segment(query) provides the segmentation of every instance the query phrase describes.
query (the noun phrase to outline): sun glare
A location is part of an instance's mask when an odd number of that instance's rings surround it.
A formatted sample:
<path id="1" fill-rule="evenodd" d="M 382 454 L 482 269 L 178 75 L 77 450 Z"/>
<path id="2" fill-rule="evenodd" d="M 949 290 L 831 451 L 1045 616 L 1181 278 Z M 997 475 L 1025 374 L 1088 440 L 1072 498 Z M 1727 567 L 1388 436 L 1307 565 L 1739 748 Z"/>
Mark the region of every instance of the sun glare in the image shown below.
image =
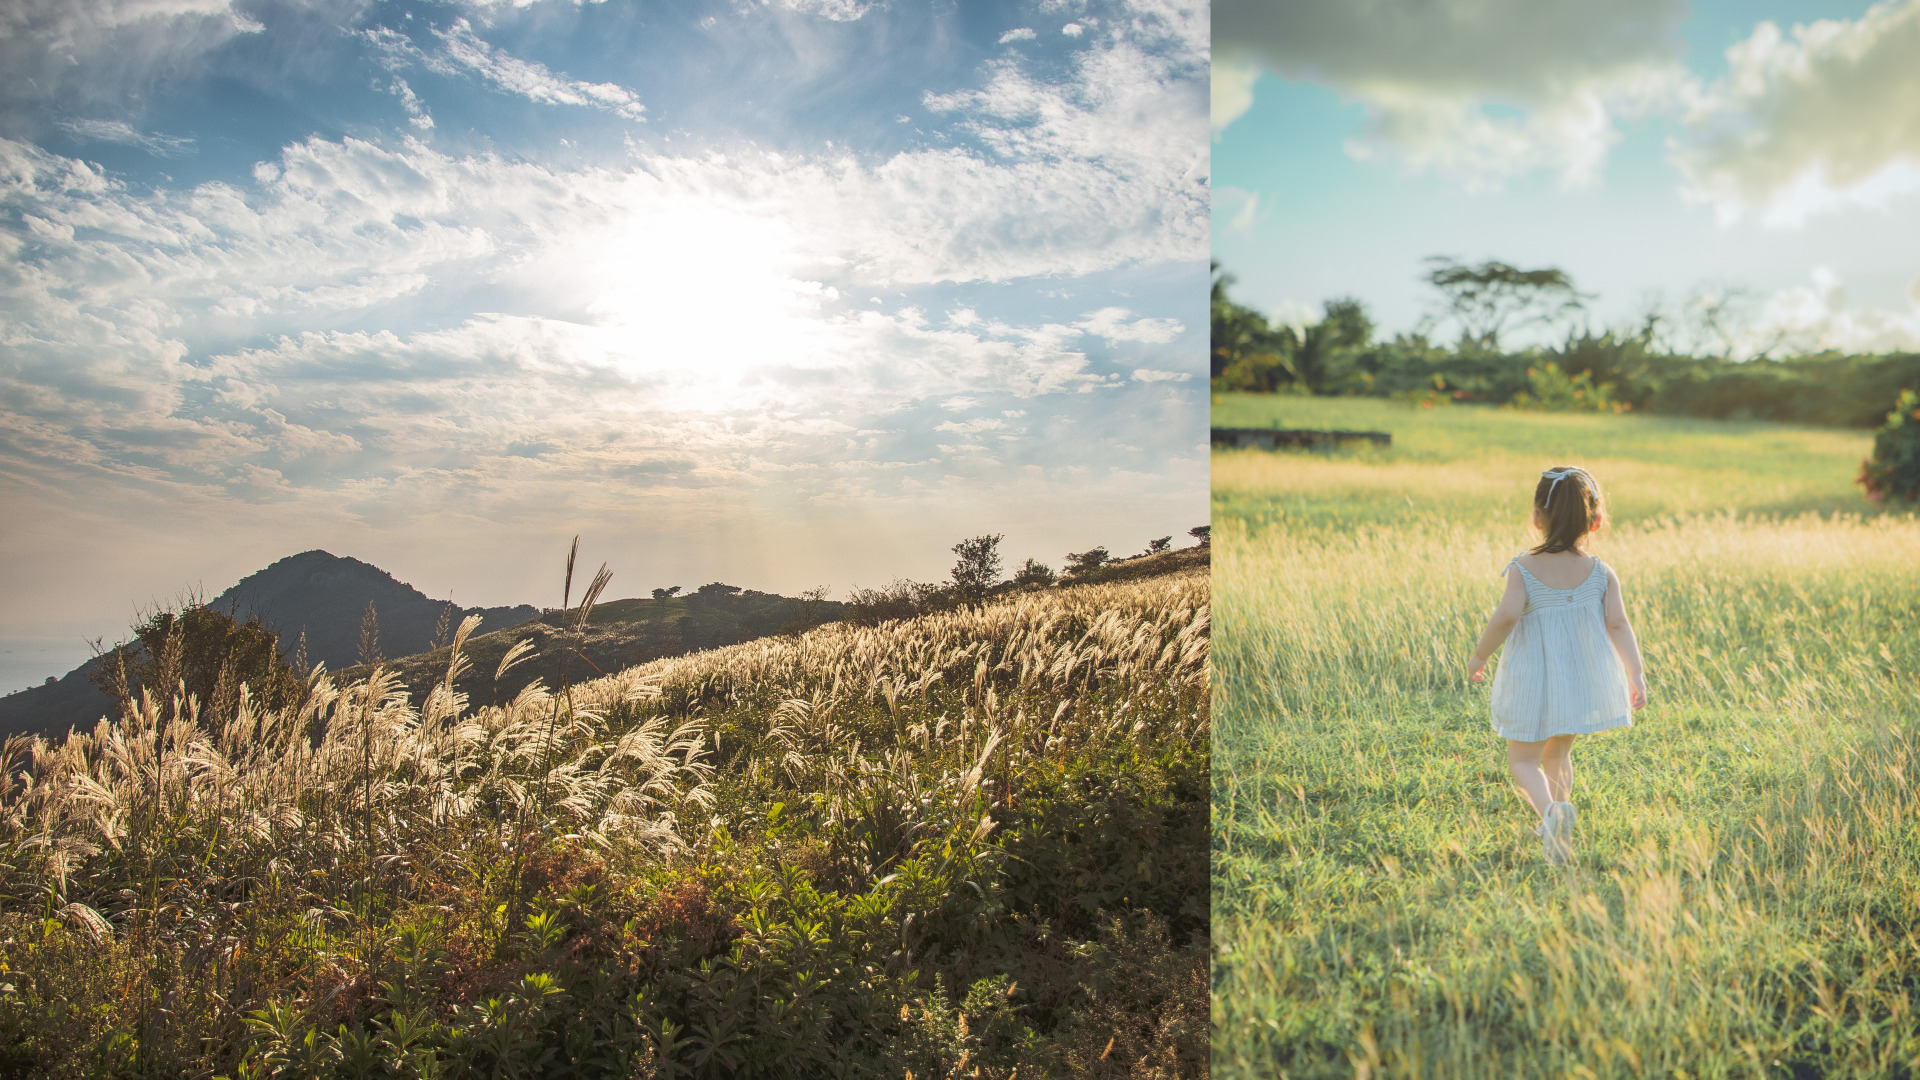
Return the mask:
<path id="1" fill-rule="evenodd" d="M 827 308 L 839 300 L 838 290 L 806 275 L 825 261 L 802 252 L 792 227 L 776 219 L 710 203 L 684 202 L 640 208 L 611 231 L 581 240 L 570 263 L 582 277 L 589 317 L 603 330 L 608 362 L 638 376 L 663 378 L 686 406 L 712 408 L 739 401 L 741 387 L 756 371 L 830 364 L 837 350 Z"/>

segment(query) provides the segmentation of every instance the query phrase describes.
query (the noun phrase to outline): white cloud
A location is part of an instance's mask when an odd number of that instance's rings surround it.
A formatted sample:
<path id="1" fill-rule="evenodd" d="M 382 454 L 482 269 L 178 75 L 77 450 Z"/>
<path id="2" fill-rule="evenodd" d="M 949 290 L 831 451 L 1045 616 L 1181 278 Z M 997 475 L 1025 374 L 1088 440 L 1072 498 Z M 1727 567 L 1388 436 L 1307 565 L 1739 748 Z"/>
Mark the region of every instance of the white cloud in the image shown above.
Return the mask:
<path id="1" fill-rule="evenodd" d="M 1165 391 L 1091 370 L 1088 332 L 1148 343 L 1178 325 L 1148 308 L 1100 315 L 1100 285 L 1027 291 L 1053 310 L 1014 318 L 993 303 L 1003 290 L 946 288 L 947 284 L 1064 277 L 1203 256 L 1208 198 L 1199 97 L 1205 70 L 1204 9 L 1175 4 L 1104 24 L 1069 55 L 1030 70 L 1018 59 L 988 70 L 978 92 L 936 99 L 962 145 L 883 156 L 850 152 L 778 154 L 736 143 L 678 156 L 645 147 L 589 167 L 442 151 L 414 138 L 307 140 L 289 145 L 246 178 L 182 187 L 125 184 L 99 168 L 17 141 L 0 142 L 0 306 L 0 502 L 17 507 L 128 506 L 154 536 L 216 534 L 239 502 L 274 503 L 257 555 L 347 524 L 400 550 L 469 544 L 475 569 L 501 563 L 500 540 L 585 522 L 671 550 L 701 549 L 742 574 L 800 557 L 840 567 L 860 543 L 868 564 L 889 565 L 902 535 L 925 529 L 936 554 L 988 507 L 1005 521 L 1061 522 L 1057 551 L 1103 542 L 1098 532 L 1162 504 L 1204 516 L 1204 454 L 1164 451 L 1191 443 L 1204 402 L 1128 450 L 1097 422 L 1136 398 L 1167 408 Z M 403 76 L 430 62 L 485 76 L 535 99 L 617 110 L 638 102 L 503 55 L 466 28 L 465 59 L 398 39 L 366 35 L 391 61 L 381 83 L 420 128 L 433 118 Z M 974 425 L 975 409 L 1004 427 L 938 434 L 937 424 Z M 979 305 L 967 326 L 946 316 L 963 302 Z M 950 437 L 955 456 L 936 461 L 935 437 Z M 1072 429 L 1080 440 L 1026 435 Z"/>
<path id="2" fill-rule="evenodd" d="M 1074 77 L 1064 82 L 1042 81 L 1014 59 L 994 63 L 985 87 L 925 98 L 929 110 L 965 115 L 960 126 L 994 155 L 984 160 L 960 149 L 899 155 L 874 172 L 889 190 L 880 196 L 910 218 L 959 210 L 962 232 L 944 236 L 917 223 L 899 233 L 918 237 L 914 259 L 894 272 L 911 281 L 964 261 L 980 268 L 982 278 L 1000 280 L 1044 271 L 1028 255 L 1040 253 L 1081 273 L 1098 268 L 1086 241 L 1105 236 L 1099 247 L 1118 255 L 1112 242 L 1126 236 L 1127 262 L 1202 258 L 1206 249 L 1208 159 L 1202 101 L 1206 67 L 1203 18 L 1182 7 L 1162 17 L 1141 17 L 1132 36 L 1119 35 L 1073 54 Z"/>
<path id="3" fill-rule="evenodd" d="M 1781 289 L 1768 297 L 1754 323 L 1739 335 L 1734 347 L 1735 353 L 1750 355 L 1764 350 L 1809 351 L 1833 350 L 1846 353 L 1920 352 L 1920 277 L 1915 278 L 1905 292 L 1910 306 L 1905 312 L 1852 306 L 1840 278 L 1828 267 L 1816 267 L 1808 284 Z"/>
<path id="4" fill-rule="evenodd" d="M 52 101 L 64 108 L 85 111 L 124 110 L 156 81 L 192 68 L 237 35 L 261 31 L 262 26 L 237 8 L 231 0 L 10 0 L 0 11 L 0 90 L 9 102 Z"/>
<path id="5" fill-rule="evenodd" d="M 1062 33 L 1066 36 L 1074 38 L 1078 37 L 1084 32 L 1085 28 L 1082 24 L 1075 22 L 1069 22 L 1062 27 Z"/>
<path id="6" fill-rule="evenodd" d="M 590 83 L 557 75 L 538 63 L 522 60 L 498 50 L 475 34 L 468 20 L 460 18 L 447 31 L 434 31 L 446 44 L 445 54 L 427 58 L 430 66 L 449 73 L 461 69 L 474 72 L 505 91 L 538 103 L 580 106 L 602 109 L 632 120 L 642 120 L 645 109 L 634 92 L 614 83 Z"/>
<path id="7" fill-rule="evenodd" d="M 172 157 L 191 152 L 194 139 L 138 131 L 124 121 L 110 121 L 94 119 L 70 119 L 56 122 L 58 127 L 78 141 L 99 141 L 136 146 L 158 157 Z"/>
<path id="8" fill-rule="evenodd" d="M 1920 2 L 1894 0 L 1875 4 L 1856 20 L 1819 20 L 1784 33 L 1772 22 L 1761 22 L 1748 38 L 1727 50 L 1728 76 L 1696 94 L 1687 117 L 1688 135 L 1672 144 L 1673 159 L 1686 175 L 1690 196 L 1713 205 L 1724 223 L 1756 210 L 1770 226 L 1797 227 L 1810 217 L 1851 205 L 1883 209 L 1893 200 L 1920 187 Z"/>
<path id="9" fill-rule="evenodd" d="M 876 6 L 868 0 L 779 0 L 780 5 L 788 10 L 837 22 L 855 21 L 863 17 Z"/>
<path id="10" fill-rule="evenodd" d="M 1261 201 L 1259 193 L 1228 185 L 1215 187 L 1213 207 L 1216 219 L 1223 215 L 1228 216 L 1223 230 L 1230 233 L 1249 233 L 1266 215 L 1261 213 Z"/>
<path id="11" fill-rule="evenodd" d="M 1003 421 L 987 418 L 978 418 L 962 422 L 949 421 L 936 425 L 935 430 L 965 435 L 974 434 L 985 431 L 998 431 L 1006 426 Z"/>
<path id="12" fill-rule="evenodd" d="M 1258 64 L 1242 59 L 1219 57 L 1213 61 L 1210 94 L 1210 122 L 1212 130 L 1218 133 L 1248 111 L 1253 104 L 1253 90 L 1260 73 Z"/>
<path id="13" fill-rule="evenodd" d="M 1134 342 L 1149 344 L 1163 344 L 1173 341 L 1184 329 L 1184 325 L 1175 318 L 1129 318 L 1133 313 L 1123 307 L 1106 307 L 1086 315 L 1074 325 L 1079 330 L 1102 338 L 1111 343 Z"/>
<path id="14" fill-rule="evenodd" d="M 1018 57 L 991 64 L 984 87 L 925 98 L 930 109 L 953 116 L 981 147 L 909 150 L 875 162 L 854 157 L 786 157 L 746 148 L 705 161 L 655 159 L 665 172 L 728 186 L 737 199 L 780 209 L 792 223 L 814 237 L 811 249 L 843 251 L 848 270 L 859 281 L 893 287 L 939 281 L 1002 281 L 1038 274 L 1082 274 L 1137 263 L 1203 258 L 1207 249 L 1208 158 L 1200 113 L 1200 88 L 1207 75 L 1203 10 L 1176 4 L 1137 11 L 1127 30 L 1073 55 L 1067 78 L 1042 78 Z M 417 62 L 448 65 L 449 59 L 427 57 L 391 30 L 363 32 L 394 68 Z M 477 65 L 499 57 L 460 23 L 448 38 L 472 39 L 462 54 Z"/>
<path id="15" fill-rule="evenodd" d="M 1031 28 L 1023 27 L 1009 30 L 1002 34 L 998 40 L 1000 44 L 1007 44 L 1011 42 L 1036 39 L 1037 33 Z"/>
<path id="16" fill-rule="evenodd" d="M 1194 377 L 1192 373 L 1180 371 L 1172 371 L 1153 369 L 1135 369 L 1132 373 L 1132 378 L 1136 381 L 1150 383 L 1170 381 L 1186 381 Z"/>
<path id="17" fill-rule="evenodd" d="M 429 130 L 435 125 L 429 112 L 407 82 L 403 79 L 396 78 L 390 86 L 390 91 L 400 99 L 403 108 L 409 116 L 409 121 L 411 125 L 422 130 Z"/>
<path id="18" fill-rule="evenodd" d="M 1228 73 L 1215 114 L 1216 129 L 1241 114 L 1251 101 L 1249 68 L 1257 64 L 1283 77 L 1320 82 L 1367 107 L 1367 126 L 1346 148 L 1356 158 L 1390 157 L 1416 172 L 1432 172 L 1476 189 L 1495 186 L 1504 178 L 1539 168 L 1551 169 L 1572 186 L 1593 182 L 1618 136 L 1614 120 L 1671 101 L 1683 79 L 1677 26 L 1688 12 L 1683 0 L 1629 0 L 1608 4 L 1537 3 L 1533 0 L 1327 0 L 1277 4 L 1261 0 L 1223 0 L 1212 7 L 1217 69 Z"/>
<path id="19" fill-rule="evenodd" d="M 1116 341 L 1163 342 L 1181 330 L 1178 321 L 1101 308 L 1071 327 L 943 317 L 937 324 L 912 306 L 891 314 L 843 305 L 827 276 L 858 272 L 862 262 L 837 244 L 840 233 L 765 195 L 783 189 L 804 206 L 820 203 L 819 167 L 799 162 L 800 184 L 782 183 L 773 158 L 646 160 L 644 168 L 563 170 L 487 157 L 454 158 L 412 141 L 396 148 L 316 139 L 290 147 L 245 190 L 212 182 L 186 191 L 135 192 L 83 163 L 0 139 L 0 202 L 27 226 L 0 238 L 17 273 L 1 283 L 0 456 L 34 476 L 72 473 L 244 498 L 454 499 L 454 489 L 497 511 L 538 470 L 644 469 L 648 485 L 752 484 L 792 453 L 826 454 L 859 419 L 934 400 L 954 409 L 1096 388 L 1104 383 L 1070 341 L 1085 331 Z M 434 308 L 477 288 L 524 314 L 472 315 L 440 330 L 300 330 L 401 300 Z M 204 356 L 194 342 L 265 336 L 270 344 Z M 504 451 L 530 439 L 555 448 L 535 460 Z M 1002 425 L 969 420 L 974 432 Z"/>

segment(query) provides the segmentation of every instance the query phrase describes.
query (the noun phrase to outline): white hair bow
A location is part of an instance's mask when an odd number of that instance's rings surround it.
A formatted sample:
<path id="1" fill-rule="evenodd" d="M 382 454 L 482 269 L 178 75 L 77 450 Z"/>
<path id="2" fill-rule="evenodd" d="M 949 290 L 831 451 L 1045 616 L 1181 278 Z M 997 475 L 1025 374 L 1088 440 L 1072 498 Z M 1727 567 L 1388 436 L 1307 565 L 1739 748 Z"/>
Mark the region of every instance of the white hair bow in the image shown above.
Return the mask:
<path id="1" fill-rule="evenodd" d="M 1578 477 L 1583 486 L 1587 485 L 1588 479 L 1583 469 L 1576 467 L 1570 467 L 1563 469 L 1551 469 L 1545 471 L 1541 474 L 1543 478 L 1551 477 L 1552 479 L 1544 504 L 1550 505 L 1553 492 L 1560 480 L 1570 475 Z"/>

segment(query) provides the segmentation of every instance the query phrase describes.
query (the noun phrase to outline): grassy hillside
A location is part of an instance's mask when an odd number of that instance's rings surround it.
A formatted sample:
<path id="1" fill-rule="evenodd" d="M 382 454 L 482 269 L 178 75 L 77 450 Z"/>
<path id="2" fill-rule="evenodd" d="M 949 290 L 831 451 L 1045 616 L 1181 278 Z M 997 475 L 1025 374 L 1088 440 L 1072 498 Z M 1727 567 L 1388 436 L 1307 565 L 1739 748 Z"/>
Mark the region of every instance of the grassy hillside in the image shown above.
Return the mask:
<path id="1" fill-rule="evenodd" d="M 1267 398 L 1290 425 L 1392 429 L 1392 451 L 1325 455 L 1239 451 L 1215 455 L 1215 527 L 1221 634 L 1214 675 L 1219 728 L 1213 787 L 1214 1070 L 1224 1077 L 1794 1077 L 1911 1076 L 1919 1069 L 1920 855 L 1915 771 L 1920 729 L 1920 518 L 1873 511 L 1849 484 L 1867 440 L 1827 431 L 1626 417 L 1543 417 L 1469 409 L 1412 410 L 1382 402 Z M 1576 749 L 1577 857 L 1561 871 L 1547 865 L 1488 722 L 1486 688 L 1465 682 L 1464 664 L 1501 589 L 1500 568 L 1526 541 L 1523 515 L 1540 468 L 1585 463 L 1607 487 L 1620 518 L 1596 549 L 1619 572 L 1648 664 L 1650 703 L 1629 728 L 1583 739 Z M 1255 402 L 1227 398 L 1216 423 L 1255 422 Z"/>
<path id="2" fill-rule="evenodd" d="M 597 604 L 577 636 L 569 632 L 572 610 L 550 610 L 532 622 L 472 636 L 463 648 L 471 667 L 456 684 L 476 703 L 499 704 L 510 700 L 524 687 L 537 680 L 551 686 L 694 651 L 725 646 L 780 633 L 796 633 L 848 614 L 847 603 L 709 586 L 685 597 L 620 599 Z M 1071 579 L 1078 584 L 1105 583 L 1208 569 L 1209 550 L 1202 545 L 1110 562 Z M 386 662 L 419 706 L 445 675 L 451 649 L 443 647 Z M 507 652 L 523 641 L 531 643 L 534 653 L 507 673 L 496 677 L 496 668 Z M 357 665 L 339 672 L 338 679 L 364 680 L 371 672 Z M 1019 591 L 1018 586 L 1002 585 L 1003 597 Z"/>
<path id="3" fill-rule="evenodd" d="M 1208 582 L 1203 572 L 1029 593 L 980 608 L 861 629 L 835 625 L 648 664 L 578 685 L 529 685 L 500 706 L 470 703 L 458 650 L 440 688 L 417 711 L 391 670 L 343 686 L 322 678 L 302 709 L 203 731 L 177 703 L 147 703 L 134 718 L 58 744 L 11 741 L 0 805 L 0 1073 L 57 1076 L 939 1076 L 1195 1076 L 1205 1072 Z"/>
<path id="4" fill-rule="evenodd" d="M 530 622 L 513 623 L 501 630 L 475 634 L 463 646 L 470 668 L 455 683 L 476 704 L 504 704 L 537 679 L 549 687 L 619 671 L 647 662 L 700 650 L 731 645 L 782 632 L 797 632 L 837 617 L 846 605 L 837 602 L 796 598 L 726 586 L 709 586 L 695 593 L 676 597 L 618 599 L 596 605 L 578 634 L 571 633 L 572 610 L 550 610 Z M 443 680 L 450 658 L 449 646 L 388 660 L 386 666 L 406 687 L 416 707 L 423 704 L 432 687 Z M 531 643 L 533 652 L 509 671 L 495 676 L 502 658 L 522 641 Z M 362 665 L 341 669 L 336 677 L 345 681 L 365 680 L 371 672 Z"/>

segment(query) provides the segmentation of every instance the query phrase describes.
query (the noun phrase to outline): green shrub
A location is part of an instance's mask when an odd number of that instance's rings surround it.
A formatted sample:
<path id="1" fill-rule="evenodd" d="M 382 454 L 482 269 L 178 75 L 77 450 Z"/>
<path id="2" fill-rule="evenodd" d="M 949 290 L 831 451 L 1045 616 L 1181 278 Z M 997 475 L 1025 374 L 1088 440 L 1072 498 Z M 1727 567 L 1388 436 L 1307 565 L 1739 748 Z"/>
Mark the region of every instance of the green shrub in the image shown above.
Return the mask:
<path id="1" fill-rule="evenodd" d="M 1864 460 L 1857 481 L 1864 487 L 1868 497 L 1876 501 L 1890 497 L 1911 502 L 1920 501 L 1920 396 L 1910 389 L 1900 391 L 1894 407 L 1886 416 L 1885 423 L 1876 436 L 1871 457 Z"/>
<path id="2" fill-rule="evenodd" d="M 208 726 L 216 730 L 235 715 L 243 684 L 254 709 L 281 709 L 297 704 L 306 691 L 301 675 L 279 647 L 278 637 L 251 614 L 243 621 L 207 606 L 189 603 L 155 612 L 133 628 L 136 640 L 116 647 L 95 677 L 102 689 L 120 701 L 123 709 L 131 707 L 144 691 L 162 699 L 182 688 L 195 699 Z"/>
<path id="3" fill-rule="evenodd" d="M 1510 407 L 1524 411 L 1563 412 L 1622 412 L 1630 408 L 1629 404 L 1614 400 L 1614 385 L 1608 381 L 1595 385 L 1590 369 L 1570 376 L 1553 362 L 1527 367 L 1528 389 L 1516 393 L 1510 402 Z"/>

